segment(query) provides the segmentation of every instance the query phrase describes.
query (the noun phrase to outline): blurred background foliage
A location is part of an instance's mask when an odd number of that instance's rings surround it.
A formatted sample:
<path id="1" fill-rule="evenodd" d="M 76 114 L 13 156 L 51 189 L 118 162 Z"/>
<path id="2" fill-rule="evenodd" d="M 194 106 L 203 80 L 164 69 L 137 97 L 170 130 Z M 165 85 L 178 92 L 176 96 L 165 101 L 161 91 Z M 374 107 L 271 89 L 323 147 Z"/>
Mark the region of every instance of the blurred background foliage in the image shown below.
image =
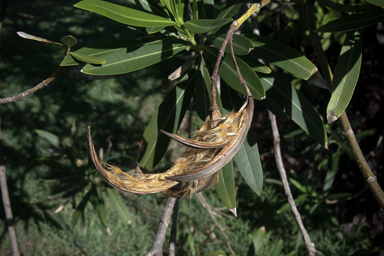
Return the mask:
<path id="1" fill-rule="evenodd" d="M 28 100 L 0 106 L 1 125 L 8 183 L 19 246 L 24 255 L 143 255 L 151 246 L 165 199 L 162 195 L 138 195 L 118 192 L 125 208 L 125 215 L 121 213 L 112 190 L 88 164 L 85 133 L 87 124 L 97 128 L 98 133 L 93 135 L 95 143 L 104 149 L 104 157 L 119 166 L 125 166 L 127 170 L 134 168 L 136 154 L 142 133 L 151 116 L 173 85 L 166 77 L 186 60 L 176 57 L 149 68 L 111 79 L 90 81 L 70 78 L 68 69 L 49 86 L 30 96 Z M 304 222 L 317 249 L 325 255 L 384 255 L 383 213 L 363 181 L 337 123 L 328 130 L 330 150 L 324 150 L 291 122 L 280 122 L 283 155 L 294 195 Z M 141 34 L 87 12 L 72 7 L 77 1 L 27 1 L 14 0 L 9 3 L 1 36 L 0 57 L 0 97 L 7 97 L 28 89 L 52 74 L 61 61 L 63 55 L 55 46 L 21 39 L 15 32 L 21 31 L 55 41 L 68 34 L 78 38 L 77 49 L 91 43 L 114 39 L 138 38 Z M 265 184 L 261 197 L 257 197 L 235 169 L 235 178 L 238 189 L 238 218 L 232 218 L 212 190 L 204 191 L 204 197 L 217 213 L 216 217 L 230 238 L 233 249 L 239 255 L 307 255 L 296 224 L 288 207 L 273 156 L 271 132 L 266 110 L 261 104 L 257 104 L 253 128 L 256 132 L 265 176 Z M 363 34 L 363 59 L 360 78 L 347 113 L 352 123 L 362 148 L 381 185 L 383 180 L 382 139 L 384 125 L 382 104 L 384 75 L 383 50 L 383 26 L 367 27 Z M 225 240 L 197 198 L 181 200 L 177 251 L 178 255 L 230 255 Z M 303 53 L 311 60 L 315 58 L 303 20 L 305 16 L 300 6 L 278 2 L 262 10 L 258 18 L 261 34 L 285 43 Z M 276 69 L 282 75 L 291 80 L 323 115 L 326 111 L 327 93 Z M 345 33 L 322 33 L 322 42 L 331 66 L 335 67 Z M 1 209 L 0 255 L 12 255 L 3 209 Z M 339 17 L 341 13 L 316 4 L 319 26 Z M 174 144 L 157 169 L 164 170 L 176 158 L 179 148 Z M 84 208 L 84 215 L 74 215 L 89 190 L 95 196 Z M 74 173 L 75 186 L 73 180 L 57 178 L 66 171 Z M 105 205 L 105 217 L 100 217 L 100 204 Z M 248 20 L 242 31 L 251 31 L 251 24 Z M 216 2 L 214 7 L 223 6 L 225 2 Z M 124 4 L 123 0 L 109 1 Z M 53 168 L 53 163 L 61 165 Z"/>

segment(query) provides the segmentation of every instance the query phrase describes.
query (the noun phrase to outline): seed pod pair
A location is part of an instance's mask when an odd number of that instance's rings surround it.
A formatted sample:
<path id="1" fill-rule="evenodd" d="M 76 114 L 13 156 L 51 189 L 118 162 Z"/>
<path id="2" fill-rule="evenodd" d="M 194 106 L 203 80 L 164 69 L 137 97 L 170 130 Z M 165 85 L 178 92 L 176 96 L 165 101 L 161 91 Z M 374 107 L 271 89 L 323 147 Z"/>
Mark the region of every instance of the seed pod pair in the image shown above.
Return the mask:
<path id="1" fill-rule="evenodd" d="M 210 186 L 216 179 L 222 167 L 230 161 L 240 148 L 248 132 L 253 116 L 254 104 L 252 96 L 248 95 L 242 108 L 237 112 L 233 112 L 226 116 L 218 119 L 213 120 L 209 115 L 202 126 L 195 134 L 193 140 L 187 139 L 162 131 L 165 134 L 187 147 L 185 151 L 172 167 L 164 173 L 154 174 L 133 174 L 122 172 L 121 169 L 115 166 L 104 164 L 107 170 L 104 169 L 97 156 L 91 137 L 90 127 L 88 127 L 88 146 L 90 157 L 94 166 L 103 177 L 112 185 L 124 191 L 145 194 L 161 192 L 167 196 L 183 198 L 199 192 Z M 189 182 L 188 186 L 184 182 Z"/>

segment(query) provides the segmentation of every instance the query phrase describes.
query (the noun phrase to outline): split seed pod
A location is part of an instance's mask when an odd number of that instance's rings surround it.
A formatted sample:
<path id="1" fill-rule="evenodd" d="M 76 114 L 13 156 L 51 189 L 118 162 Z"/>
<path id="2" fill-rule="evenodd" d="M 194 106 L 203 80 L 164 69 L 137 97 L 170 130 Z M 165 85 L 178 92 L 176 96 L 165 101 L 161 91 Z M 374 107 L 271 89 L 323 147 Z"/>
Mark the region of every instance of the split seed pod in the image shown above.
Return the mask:
<path id="1" fill-rule="evenodd" d="M 192 195 L 201 191 L 210 186 L 216 179 L 220 170 L 237 152 L 244 140 L 252 120 L 253 112 L 253 101 L 252 97 L 248 97 L 240 111 L 231 113 L 228 115 L 213 121 L 209 115 L 202 126 L 195 134 L 193 140 L 186 139 L 163 131 L 162 132 L 179 142 L 187 146 L 187 149 L 170 169 L 164 173 L 154 174 L 135 174 L 126 173 L 116 166 L 105 164 L 106 170 L 103 165 L 98 158 L 91 137 L 91 131 L 89 126 L 87 132 L 89 153 L 93 164 L 97 171 L 113 186 L 128 192 L 145 194 L 161 192 L 167 196 L 177 197 L 181 198 Z M 190 182 L 187 186 L 183 182 Z M 214 122 L 216 127 L 211 128 Z"/>

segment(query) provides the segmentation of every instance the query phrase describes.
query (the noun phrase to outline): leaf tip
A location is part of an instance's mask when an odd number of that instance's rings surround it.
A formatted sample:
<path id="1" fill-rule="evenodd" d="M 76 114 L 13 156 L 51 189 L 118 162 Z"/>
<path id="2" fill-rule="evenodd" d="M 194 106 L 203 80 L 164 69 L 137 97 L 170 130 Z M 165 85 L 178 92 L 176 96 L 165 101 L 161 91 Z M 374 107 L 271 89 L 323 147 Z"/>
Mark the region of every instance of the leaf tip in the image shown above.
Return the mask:
<path id="1" fill-rule="evenodd" d="M 325 149 L 329 150 L 328 143 L 329 142 L 325 142 L 324 147 Z"/>
<path id="2" fill-rule="evenodd" d="M 337 120 L 339 118 L 337 116 L 332 113 L 328 113 L 327 115 L 327 119 L 328 123 L 329 124 Z"/>
<path id="3" fill-rule="evenodd" d="M 237 208 L 235 207 L 228 210 L 231 211 L 236 218 L 237 216 Z"/>

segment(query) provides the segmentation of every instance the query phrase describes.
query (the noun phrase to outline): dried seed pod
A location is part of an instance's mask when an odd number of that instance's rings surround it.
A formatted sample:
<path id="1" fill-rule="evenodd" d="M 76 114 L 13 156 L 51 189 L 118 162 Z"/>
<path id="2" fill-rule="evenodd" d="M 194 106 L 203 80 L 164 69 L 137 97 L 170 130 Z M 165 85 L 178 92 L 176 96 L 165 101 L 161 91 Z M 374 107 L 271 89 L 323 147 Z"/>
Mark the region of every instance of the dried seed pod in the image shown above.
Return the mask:
<path id="1" fill-rule="evenodd" d="M 244 111 L 240 111 L 236 113 L 231 113 L 225 117 L 213 120 L 210 116 L 206 119 L 201 128 L 196 132 L 193 140 L 188 140 L 188 144 L 193 144 L 192 147 L 188 147 L 185 151 L 172 167 L 164 173 L 158 174 L 138 174 L 129 174 L 121 171 L 121 169 L 115 166 L 105 164 L 106 170 L 98 159 L 91 139 L 90 127 L 88 127 L 88 146 L 91 159 L 95 167 L 102 176 L 112 185 L 122 190 L 134 193 L 150 193 L 163 192 L 164 195 L 180 198 L 197 193 L 210 186 L 216 180 L 219 169 L 210 175 L 194 180 L 187 185 L 175 181 L 169 180 L 165 177 L 180 175 L 198 170 L 208 165 L 236 137 L 239 130 L 243 127 Z M 215 128 L 211 128 L 213 123 L 217 124 Z M 193 145 L 198 143 L 198 147 Z M 171 133 L 171 137 L 175 137 Z"/>
<path id="2" fill-rule="evenodd" d="M 180 174 L 173 176 L 166 176 L 166 179 L 183 182 L 198 180 L 203 179 L 216 173 L 233 158 L 242 145 L 250 127 L 252 121 L 254 108 L 254 101 L 252 96 L 247 96 L 246 100 L 242 108 L 236 113 L 232 113 L 226 117 L 226 122 L 218 124 L 215 128 L 199 133 L 197 131 L 198 137 L 201 137 L 204 142 L 213 141 L 218 138 L 224 139 L 222 137 L 233 136 L 232 140 L 222 148 L 215 149 L 217 153 L 204 165 L 191 171 L 185 171 Z M 227 132 L 232 128 L 233 132 Z"/>

